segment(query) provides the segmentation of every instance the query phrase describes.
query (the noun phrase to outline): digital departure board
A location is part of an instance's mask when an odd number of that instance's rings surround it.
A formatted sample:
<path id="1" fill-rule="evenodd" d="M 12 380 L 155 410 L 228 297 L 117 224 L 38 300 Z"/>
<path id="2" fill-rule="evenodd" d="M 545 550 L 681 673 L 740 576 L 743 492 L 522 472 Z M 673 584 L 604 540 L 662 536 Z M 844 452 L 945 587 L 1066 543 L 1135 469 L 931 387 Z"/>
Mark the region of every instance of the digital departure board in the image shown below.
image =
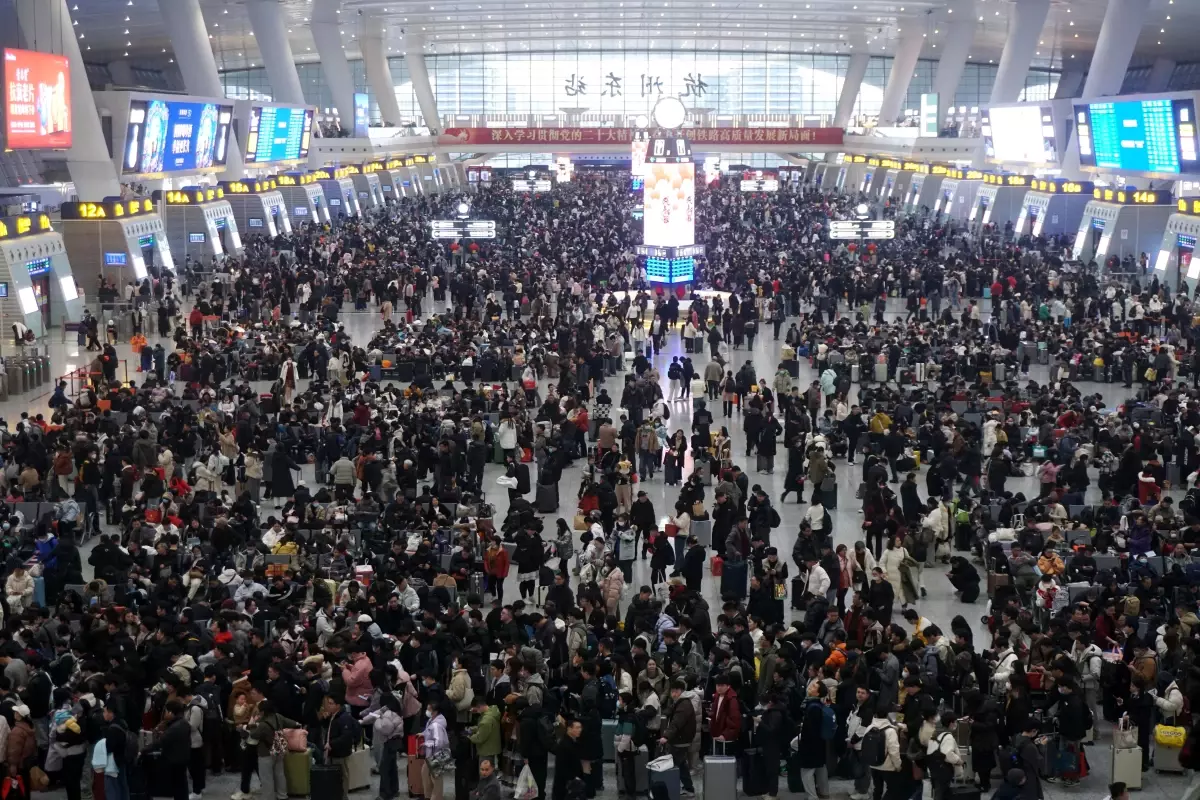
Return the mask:
<path id="1" fill-rule="evenodd" d="M 1074 106 L 1080 162 L 1084 169 L 1111 169 L 1132 172 L 1169 175 L 1200 172 L 1198 153 L 1195 103 L 1191 98 L 1165 99 L 1098 102 Z"/>
<path id="2" fill-rule="evenodd" d="M 313 110 L 305 108 L 272 106 L 253 106 L 250 111 L 249 127 L 245 160 L 247 164 L 307 159 L 313 121 Z"/>

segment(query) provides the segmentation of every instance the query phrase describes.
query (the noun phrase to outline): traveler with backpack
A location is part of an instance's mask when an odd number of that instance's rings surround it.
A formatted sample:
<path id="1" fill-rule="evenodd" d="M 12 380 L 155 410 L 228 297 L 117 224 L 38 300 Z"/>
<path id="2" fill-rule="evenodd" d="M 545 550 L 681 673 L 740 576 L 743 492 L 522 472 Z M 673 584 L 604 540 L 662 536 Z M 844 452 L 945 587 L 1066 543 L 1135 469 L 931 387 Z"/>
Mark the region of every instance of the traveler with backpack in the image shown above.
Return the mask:
<path id="1" fill-rule="evenodd" d="M 679 772 L 682 790 L 680 796 L 691 797 L 695 795 L 689 761 L 689 751 L 698 727 L 695 708 L 690 698 L 682 697 L 687 688 L 683 680 L 677 679 L 671 683 L 669 709 L 666 728 L 659 740 L 659 745 L 667 748 Z"/>
<path id="2" fill-rule="evenodd" d="M 827 783 L 827 753 L 836 735 L 837 725 L 836 715 L 828 695 L 828 688 L 824 681 L 813 681 L 809 686 L 799 726 L 799 753 L 797 761 L 805 791 L 810 798 L 818 797 L 817 785 Z"/>
<path id="3" fill-rule="evenodd" d="M 247 742 L 249 747 L 254 748 L 258 762 L 258 770 L 261 786 L 261 800 L 287 800 L 287 791 L 284 758 L 289 749 L 282 730 L 302 727 L 299 723 L 278 713 L 270 700 L 262 699 L 247 726 L 249 736 Z M 243 794 L 247 793 L 248 785 L 243 785 Z"/>
<path id="4" fill-rule="evenodd" d="M 861 756 L 865 764 L 870 768 L 874 785 L 873 794 L 874 800 L 882 800 L 886 792 L 891 796 L 892 788 L 896 782 L 901 765 L 901 755 L 898 731 L 895 724 L 888 719 L 889 705 L 880 704 L 875 707 L 875 717 L 863 737 L 861 748 Z"/>
<path id="5" fill-rule="evenodd" d="M 951 711 L 941 713 L 940 720 L 943 731 L 933 734 L 926 747 L 926 760 L 925 771 L 932 784 L 934 800 L 949 800 L 951 784 L 954 780 L 963 776 L 963 762 L 955 736 L 957 727 L 957 715 Z"/>

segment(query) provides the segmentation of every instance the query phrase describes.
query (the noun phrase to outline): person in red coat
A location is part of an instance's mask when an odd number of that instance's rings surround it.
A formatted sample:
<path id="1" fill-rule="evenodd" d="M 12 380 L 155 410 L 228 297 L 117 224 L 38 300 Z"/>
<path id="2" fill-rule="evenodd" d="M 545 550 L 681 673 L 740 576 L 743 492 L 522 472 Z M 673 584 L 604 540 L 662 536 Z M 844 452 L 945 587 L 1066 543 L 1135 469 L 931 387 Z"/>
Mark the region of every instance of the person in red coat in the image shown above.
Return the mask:
<path id="1" fill-rule="evenodd" d="M 731 688 L 730 680 L 726 672 L 715 678 L 715 692 L 712 704 L 712 715 L 709 728 L 714 744 L 714 750 L 722 751 L 726 744 L 716 744 L 719 742 L 736 744 L 740 737 L 742 718 L 737 695 Z"/>

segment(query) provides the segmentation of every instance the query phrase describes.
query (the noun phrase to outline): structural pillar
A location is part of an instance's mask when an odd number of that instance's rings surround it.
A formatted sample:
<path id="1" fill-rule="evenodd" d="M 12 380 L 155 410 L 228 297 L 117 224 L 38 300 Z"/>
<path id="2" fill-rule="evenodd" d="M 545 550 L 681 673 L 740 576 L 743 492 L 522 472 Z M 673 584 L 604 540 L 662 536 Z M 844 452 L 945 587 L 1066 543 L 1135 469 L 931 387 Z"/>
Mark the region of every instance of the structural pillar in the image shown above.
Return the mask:
<path id="1" fill-rule="evenodd" d="M 1146 92 L 1163 92 L 1167 91 L 1176 66 L 1176 61 L 1165 57 L 1155 58 L 1145 89 Z"/>
<path id="2" fill-rule="evenodd" d="M 1085 101 L 1102 96 L 1119 94 L 1121 87 L 1144 22 L 1149 0 L 1110 0 L 1108 5 L 1080 100 Z M 1061 164 L 1062 176 L 1079 181 L 1083 176 L 1079 166 L 1079 157 L 1076 131 L 1073 126 Z"/>
<path id="3" fill-rule="evenodd" d="M 352 131 L 354 124 L 354 85 L 352 73 L 344 51 L 341 35 L 340 12 L 341 0 L 314 0 L 311 19 L 311 30 L 327 84 L 330 88 L 343 128 Z"/>
<path id="4" fill-rule="evenodd" d="M 137 85 L 137 82 L 133 75 L 132 67 L 128 61 L 120 59 L 109 62 L 107 65 L 112 85 L 116 87 L 133 87 Z"/>
<path id="5" fill-rule="evenodd" d="M 424 54 L 424 38 L 415 34 L 408 34 L 406 38 L 406 62 L 425 125 L 433 135 L 441 130 L 441 122 L 436 103 L 436 98 L 430 82 Z"/>
<path id="6" fill-rule="evenodd" d="M 1055 94 L 1053 99 L 1067 99 L 1077 97 L 1081 91 L 1086 74 L 1086 70 L 1081 67 L 1073 67 L 1063 71 L 1060 75 Z"/>
<path id="7" fill-rule="evenodd" d="M 251 25 L 273 92 L 273 98 L 276 102 L 304 106 L 305 100 L 282 14 L 282 6 L 275 0 L 247 0 L 247 10 Z"/>
<path id="8" fill-rule="evenodd" d="M 1016 0 L 1010 15 L 1008 33 L 990 98 L 990 105 L 1017 102 L 1024 88 L 1027 75 L 1046 21 L 1050 5 L 1049 0 Z"/>
<path id="9" fill-rule="evenodd" d="M 121 189 L 116 166 L 105 145 L 100 119 L 89 85 L 88 78 L 66 0 L 15 0 L 14 5 L 25 48 L 66 56 L 69 63 L 71 84 L 74 89 L 71 93 L 72 146 L 67 152 L 67 166 L 79 197 L 84 200 L 97 201 L 110 196 L 119 196 Z"/>
<path id="10" fill-rule="evenodd" d="M 933 85 L 933 90 L 938 96 L 938 126 L 939 132 L 944 126 L 949 110 L 953 105 L 973 41 L 976 23 L 968 9 L 967 13 L 953 15 L 957 18 L 952 22 L 944 22 L 946 35 L 941 42 L 941 55 L 939 60 Z"/>
<path id="11" fill-rule="evenodd" d="M 1110 0 L 1107 8 L 1083 90 L 1082 99 L 1086 100 L 1100 96 L 1117 94 L 1121 87 L 1144 22 L 1149 0 Z"/>
<path id="12" fill-rule="evenodd" d="M 158 0 L 161 15 L 189 94 L 211 98 L 223 98 L 225 94 L 218 73 L 204 18 L 198 0 Z M 225 177 L 230 180 L 240 180 L 244 175 L 244 165 L 236 137 L 229 136 Z"/>
<path id="13" fill-rule="evenodd" d="M 401 113 L 384 43 L 386 36 L 386 24 L 380 19 L 365 17 L 366 23 L 363 27 L 362 44 L 365 69 L 369 83 L 376 97 L 382 119 L 385 126 L 398 126 L 401 122 Z"/>
<path id="14" fill-rule="evenodd" d="M 834 127 L 844 128 L 850 121 L 854 108 L 870 59 L 870 54 L 864 50 L 851 56 L 849 62 L 846 76 L 843 82 L 834 118 Z"/>
<path id="15" fill-rule="evenodd" d="M 879 115 L 879 126 L 884 127 L 894 126 L 901 114 L 908 91 L 924 42 L 924 38 L 920 23 L 915 20 L 907 20 L 902 23 L 901 36 L 898 43 L 887 85 L 883 94 Z"/>

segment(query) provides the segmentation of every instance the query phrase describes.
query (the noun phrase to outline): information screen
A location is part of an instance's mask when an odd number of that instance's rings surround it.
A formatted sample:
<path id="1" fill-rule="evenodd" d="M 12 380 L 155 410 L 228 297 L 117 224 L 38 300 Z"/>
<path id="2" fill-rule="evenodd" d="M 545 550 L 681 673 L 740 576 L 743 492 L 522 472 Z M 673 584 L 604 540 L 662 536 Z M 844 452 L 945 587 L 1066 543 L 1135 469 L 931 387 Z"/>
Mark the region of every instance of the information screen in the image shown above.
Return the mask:
<path id="1" fill-rule="evenodd" d="M 1057 164 L 1057 147 L 1051 106 L 1024 105 L 991 108 L 981 126 L 986 158 L 992 162 L 1038 165 Z"/>
<path id="2" fill-rule="evenodd" d="M 1101 102 L 1074 106 L 1080 163 L 1084 167 L 1162 174 L 1199 173 L 1195 103 L 1190 99 L 1159 99 Z"/>
<path id="3" fill-rule="evenodd" d="M 150 175 L 184 171 L 207 170 L 224 166 L 228 155 L 228 140 L 232 106 L 157 100 L 131 100 L 122 171 L 127 174 L 143 174 Z"/>
<path id="4" fill-rule="evenodd" d="M 367 93 L 355 93 L 353 97 L 354 109 L 354 119 L 353 130 L 355 138 L 364 138 L 368 136 L 369 120 L 369 97 Z"/>
<path id="5" fill-rule="evenodd" d="M 310 144 L 313 115 L 312 109 L 271 106 L 255 106 L 250 109 L 249 129 L 247 139 L 245 160 L 247 164 L 261 164 L 273 162 L 301 160 L 307 158 Z"/>
<path id="6" fill-rule="evenodd" d="M 644 209 L 644 244 L 662 246 L 684 246 L 694 244 L 695 204 L 695 164 L 690 162 L 677 163 L 647 163 L 645 168 Z"/>
<path id="7" fill-rule="evenodd" d="M 72 147 L 72 130 L 69 62 L 65 56 L 15 49 L 4 49 L 5 113 L 5 146 L 9 149 L 66 149 Z"/>

